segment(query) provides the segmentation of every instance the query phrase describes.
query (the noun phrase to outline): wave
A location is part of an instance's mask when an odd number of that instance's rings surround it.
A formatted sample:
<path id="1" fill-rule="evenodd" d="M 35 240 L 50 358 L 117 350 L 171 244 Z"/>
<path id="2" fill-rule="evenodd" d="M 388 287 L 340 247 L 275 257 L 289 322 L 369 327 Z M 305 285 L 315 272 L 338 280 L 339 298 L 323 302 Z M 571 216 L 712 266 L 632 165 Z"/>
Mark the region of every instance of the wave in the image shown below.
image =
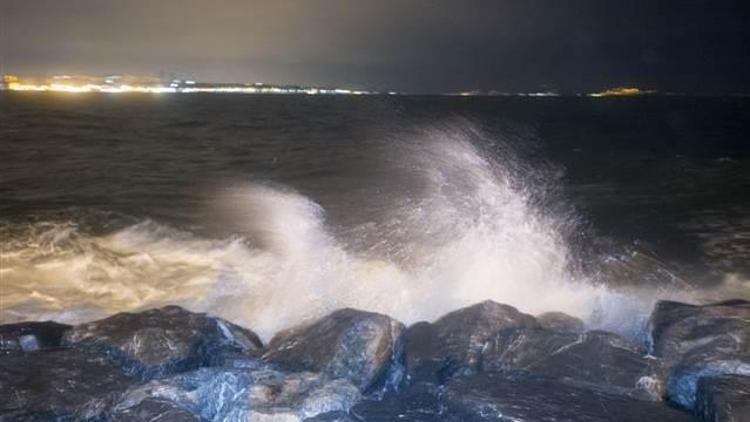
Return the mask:
<path id="1" fill-rule="evenodd" d="M 655 286 L 619 287 L 603 281 L 600 272 L 580 271 L 569 234 L 581 229 L 573 213 L 550 206 L 539 180 L 546 180 L 542 170 L 529 165 L 511 148 L 485 153 L 465 130 L 423 132 L 419 142 L 390 143 L 387 154 L 377 159 L 389 166 L 388 173 L 398 174 L 399 188 L 388 190 L 374 180 L 368 194 L 377 199 L 353 227 L 337 232 L 326 218 L 326 210 L 312 199 L 288 187 L 254 183 L 236 183 L 221 189 L 215 200 L 215 223 L 232 228 L 233 235 L 217 239 L 199 235 L 147 219 L 109 233 L 92 234 L 75 221 L 44 221 L 2 228 L 7 235 L 2 252 L 0 320 L 51 319 L 75 323 L 118 312 L 176 303 L 194 311 L 209 312 L 246 325 L 266 338 L 278 330 L 344 306 L 385 313 L 407 323 L 430 320 L 459 307 L 488 299 L 510 304 L 526 312 L 562 311 L 586 320 L 590 325 L 636 336 L 654 301 L 664 297 L 691 299 L 696 294 L 683 286 Z"/>

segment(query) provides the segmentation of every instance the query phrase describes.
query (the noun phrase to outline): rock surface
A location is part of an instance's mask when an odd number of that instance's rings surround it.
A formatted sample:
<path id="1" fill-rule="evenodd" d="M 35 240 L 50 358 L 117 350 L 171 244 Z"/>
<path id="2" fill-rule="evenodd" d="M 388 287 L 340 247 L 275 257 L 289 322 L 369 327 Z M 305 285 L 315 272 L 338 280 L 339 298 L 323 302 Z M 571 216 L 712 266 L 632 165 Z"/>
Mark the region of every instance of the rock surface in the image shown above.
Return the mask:
<path id="1" fill-rule="evenodd" d="M 484 373 L 451 379 L 443 386 L 421 383 L 414 384 L 401 394 L 387 396 L 381 401 L 366 400 L 353 407 L 351 413 L 359 420 L 374 422 L 399 420 L 418 421 L 482 421 L 527 422 L 545 421 L 594 422 L 615 421 L 630 422 L 658 421 L 663 422 L 691 420 L 690 414 L 670 408 L 659 403 L 577 387 L 546 378 L 530 377 L 525 374 L 510 378 L 507 373 Z"/>
<path id="2" fill-rule="evenodd" d="M 310 418 L 305 419 L 305 422 L 358 422 L 358 420 L 348 414 L 350 413 L 339 411 L 335 411 L 326 413 Z"/>
<path id="3" fill-rule="evenodd" d="M 132 388 L 120 395 L 117 402 L 109 406 L 109 415 L 119 415 L 128 413 L 141 412 L 144 407 L 149 410 L 158 402 L 166 412 L 186 412 L 207 421 L 281 420 L 298 421 L 332 412 L 345 412 L 362 397 L 357 387 L 343 379 L 329 380 L 319 374 L 307 372 L 286 374 L 273 369 L 269 366 L 261 366 L 251 370 L 226 369 L 217 367 L 200 369 L 149 382 Z"/>
<path id="4" fill-rule="evenodd" d="M 200 422 L 201 420 L 199 416 L 171 402 L 152 399 L 146 399 L 133 406 L 120 409 L 101 419 L 123 422 L 166 421 L 173 422 Z"/>
<path id="5" fill-rule="evenodd" d="M 346 309 L 277 334 L 265 349 L 252 332 L 217 318 L 171 306 L 139 313 L 125 313 L 73 327 L 48 322 L 0 325 L 0 421 L 14 421 L 258 421 L 360 422 L 365 421 L 629 421 L 687 421 L 693 415 L 700 421 L 747 421 L 750 378 L 741 376 L 748 366 L 748 302 L 738 301 L 702 306 L 660 302 L 651 317 L 651 349 L 655 356 L 618 335 L 601 331 L 585 331 L 581 321 L 560 313 L 541 314 L 538 319 L 508 306 L 487 301 L 448 314 L 432 323 L 420 322 L 408 328 L 385 315 Z M 682 409 L 660 400 L 664 394 Z"/>
<path id="6" fill-rule="evenodd" d="M 534 317 L 520 312 L 513 307 L 486 300 L 478 304 L 449 313 L 433 323 L 420 322 L 408 328 L 406 335 L 408 375 L 411 380 L 443 383 L 456 374 L 471 374 L 477 372 L 481 363 L 482 351 L 497 333 L 504 330 L 541 327 Z"/>
<path id="7" fill-rule="evenodd" d="M 648 357 L 633 343 L 615 334 L 601 331 L 591 331 L 583 333 L 563 332 L 556 332 L 544 329 L 521 329 L 501 332 L 491 341 L 483 353 L 482 369 L 490 371 L 520 370 L 582 386 L 589 386 L 619 394 L 624 394 L 646 399 L 659 400 L 661 396 L 662 370 L 660 363 L 657 359 Z"/>
<path id="8" fill-rule="evenodd" d="M 176 306 L 168 306 L 163 308 L 137 313 L 122 313 L 97 321 L 76 326 L 65 334 L 62 342 L 66 345 L 105 354 L 122 366 L 126 372 L 147 379 L 211 364 L 210 360 L 223 357 L 225 353 L 237 352 L 251 354 L 261 351 L 262 344 L 256 335 L 252 332 L 220 319 L 190 312 Z"/>
<path id="9" fill-rule="evenodd" d="M 696 395 L 696 414 L 701 421 L 708 422 L 750 422 L 750 377 L 730 376 L 725 375 L 717 377 L 704 377 L 699 380 Z"/>
<path id="10" fill-rule="evenodd" d="M 585 331 L 585 326 L 584 321 L 561 312 L 547 312 L 537 316 L 537 320 L 542 327 L 549 330 L 557 332 L 566 332 L 581 333 Z"/>
<path id="11" fill-rule="evenodd" d="M 67 349 L 58 349 L 0 356 L 0 420 L 48 420 L 58 418 L 74 418 L 86 419 L 86 416 L 97 413 L 97 409 L 106 398 L 121 392 L 135 384 L 137 380 L 125 374 L 105 357 L 84 351 Z"/>
<path id="12" fill-rule="evenodd" d="M 666 388 L 669 399 L 678 404 L 687 408 L 692 408 L 695 402 L 697 385 L 700 378 L 725 374 L 750 375 L 750 302 L 738 300 L 708 305 L 699 306 L 667 301 L 661 301 L 657 303 L 650 320 L 651 349 L 654 355 L 661 357 L 670 369 Z"/>
<path id="13" fill-rule="evenodd" d="M 399 385 L 403 376 L 403 324 L 384 315 L 350 309 L 343 309 L 334 312 L 314 322 L 284 331 L 274 336 L 263 356 L 264 360 L 292 372 L 308 371 L 320 373 L 331 379 L 346 379 L 359 388 L 363 393 L 383 388 L 394 388 Z"/>
<path id="14" fill-rule="evenodd" d="M 656 402 L 633 399 L 629 397 L 581 388 L 543 378 L 531 378 L 524 376 L 514 379 L 508 379 L 506 375 L 483 374 L 454 380 L 448 387 L 444 394 L 447 412 L 460 416 L 457 420 L 496 421 L 541 421 L 546 420 L 579 422 L 610 421 L 634 422 L 653 421 L 690 421 L 689 415 Z"/>
<path id="15" fill-rule="evenodd" d="M 373 422 L 400 420 L 407 421 L 449 421 L 454 420 L 447 414 L 441 394 L 445 387 L 431 383 L 419 382 L 410 385 L 405 389 L 397 394 L 388 394 L 380 400 L 364 400 L 354 406 L 350 411 L 355 420 Z"/>
<path id="16" fill-rule="evenodd" d="M 4 325 L 0 326 L 0 353 L 6 352 L 33 351 L 60 347 L 63 334 L 72 327 L 71 326 L 48 321 L 46 322 L 26 322 Z"/>

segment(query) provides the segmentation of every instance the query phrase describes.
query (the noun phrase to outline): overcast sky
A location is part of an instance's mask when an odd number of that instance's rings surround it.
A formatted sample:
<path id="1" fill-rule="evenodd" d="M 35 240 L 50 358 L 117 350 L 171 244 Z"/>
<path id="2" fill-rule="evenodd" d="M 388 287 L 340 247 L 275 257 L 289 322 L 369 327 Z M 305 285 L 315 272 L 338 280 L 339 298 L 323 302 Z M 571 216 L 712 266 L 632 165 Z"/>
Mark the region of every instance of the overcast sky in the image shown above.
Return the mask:
<path id="1" fill-rule="evenodd" d="M 635 85 L 669 91 L 712 93 L 750 92 L 750 1 L 692 0 L 331 0 L 0 0 L 0 53 L 6 71 L 21 74 L 84 73 L 93 74 L 126 73 L 156 75 L 160 72 L 208 81 L 289 83 L 417 92 L 443 92 L 473 89 L 590 91 L 612 86 Z"/>

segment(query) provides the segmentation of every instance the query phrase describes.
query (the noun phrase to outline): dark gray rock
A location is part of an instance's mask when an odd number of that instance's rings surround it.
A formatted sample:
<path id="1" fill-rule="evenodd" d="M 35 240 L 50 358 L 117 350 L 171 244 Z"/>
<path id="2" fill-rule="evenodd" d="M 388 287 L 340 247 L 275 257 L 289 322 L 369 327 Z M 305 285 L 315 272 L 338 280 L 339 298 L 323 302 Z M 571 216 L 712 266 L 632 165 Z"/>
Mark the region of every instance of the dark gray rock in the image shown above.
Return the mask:
<path id="1" fill-rule="evenodd" d="M 591 331 L 577 334 L 570 332 L 555 332 L 543 329 L 504 330 L 492 339 L 482 354 L 482 370 L 494 371 L 513 370 L 521 370 L 583 386 L 589 386 L 614 393 L 630 395 L 646 399 L 657 400 L 661 399 L 663 371 L 659 361 L 655 358 L 646 356 L 635 344 L 615 334 L 601 331 Z"/>
<path id="2" fill-rule="evenodd" d="M 726 374 L 750 375 L 750 302 L 738 300 L 702 306 L 697 306 L 668 301 L 658 302 L 650 318 L 650 346 L 654 355 L 661 357 L 670 370 L 666 389 L 668 398 L 679 405 L 690 408 L 694 405 L 698 380 L 702 377 Z"/>
<path id="3" fill-rule="evenodd" d="M 8 411 L 0 410 L 0 421 L 5 422 L 65 422 L 74 421 L 73 416 L 67 413 L 55 412 L 40 412 L 16 410 Z"/>
<path id="4" fill-rule="evenodd" d="M 319 373 L 330 379 L 345 379 L 358 387 L 361 392 L 373 392 L 397 387 L 403 377 L 403 345 L 402 334 L 405 328 L 402 324 L 384 315 L 350 309 L 343 309 L 334 312 L 314 322 L 281 332 L 274 336 L 263 356 L 264 360 L 274 364 L 286 371 L 297 372 L 307 371 Z"/>
<path id="5" fill-rule="evenodd" d="M 26 353 L 10 354 L 0 357 L 0 420 L 44 420 L 85 419 L 98 412 L 98 407 L 110 397 L 124 391 L 138 381 L 127 375 L 105 358 L 85 351 L 68 349 L 57 349 Z"/>
<path id="6" fill-rule="evenodd" d="M 5 352 L 23 351 L 27 352 L 60 347 L 63 334 L 72 327 L 71 326 L 50 321 L 45 322 L 28 322 L 0 325 L 0 353 Z"/>
<path id="7" fill-rule="evenodd" d="M 566 332 L 581 333 L 585 331 L 585 325 L 583 321 L 578 318 L 571 316 L 561 312 L 547 312 L 537 316 L 537 320 L 542 327 L 549 330 L 559 332 Z"/>
<path id="8" fill-rule="evenodd" d="M 437 383 L 444 381 L 443 373 L 448 369 L 453 369 L 448 356 L 443 356 L 438 352 L 439 344 L 436 328 L 431 323 L 425 322 L 419 322 L 407 328 L 405 335 L 406 363 L 406 367 L 408 378 L 410 382 L 417 382 L 421 381 Z"/>
<path id="9" fill-rule="evenodd" d="M 144 384 L 134 386 L 120 395 L 102 411 L 99 417 L 103 419 L 116 419 L 117 415 L 137 413 L 152 406 L 154 402 L 162 403 L 165 409 L 183 410 L 204 420 L 215 420 L 231 411 L 233 407 L 242 402 L 243 397 L 252 381 L 250 375 L 242 371 L 234 371 L 216 367 L 198 369 L 159 379 L 152 380 Z"/>
<path id="10" fill-rule="evenodd" d="M 750 315 L 750 302 L 742 300 L 736 300 L 700 306 L 670 301 L 658 301 L 650 318 L 649 324 L 651 349 L 654 354 L 677 360 L 696 347 L 712 341 L 719 337 L 725 337 L 737 334 L 743 336 L 747 334 Z"/>
<path id="11" fill-rule="evenodd" d="M 363 400 L 350 409 L 350 413 L 357 421 L 378 422 L 388 422 L 398 420 L 413 422 L 446 421 L 458 421 L 455 416 L 447 413 L 441 398 L 441 393 L 444 387 L 429 383 L 418 382 L 411 384 L 403 390 L 396 393 L 389 393 L 380 400 Z"/>
<path id="12" fill-rule="evenodd" d="M 703 422 L 750 422 L 750 377 L 726 375 L 717 377 L 704 377 L 699 380 L 696 395 L 696 417 Z"/>
<path id="13" fill-rule="evenodd" d="M 504 330 L 527 328 L 538 328 L 539 324 L 534 317 L 520 312 L 515 308 L 490 301 L 487 301 L 449 313 L 432 323 L 420 322 L 408 328 L 406 335 L 406 353 L 408 373 L 411 380 L 443 383 L 455 374 L 471 374 L 477 371 L 481 363 L 482 351 L 497 333 Z"/>
<path id="14" fill-rule="evenodd" d="M 142 411 L 143 407 L 158 402 L 171 411 L 180 410 L 206 421 L 260 421 L 267 420 L 290 421 L 301 421 L 321 415 L 333 415 L 346 412 L 361 396 L 358 388 L 345 379 L 330 380 L 316 373 L 304 372 L 286 374 L 278 371 L 267 365 L 253 370 L 239 370 L 214 367 L 195 370 L 160 379 L 153 380 L 143 385 L 135 386 L 119 396 L 117 403 L 111 405 L 105 415 L 112 416 Z"/>
<path id="15" fill-rule="evenodd" d="M 268 380 L 259 380 L 250 389 L 248 405 L 249 410 L 247 420 L 277 420 L 300 421 L 323 414 L 334 412 L 345 412 L 361 398 L 360 390 L 347 379 L 341 378 L 331 380 L 318 374 L 304 372 L 289 374 L 282 377 Z"/>
<path id="16" fill-rule="evenodd" d="M 201 420 L 199 416 L 171 402 L 152 399 L 146 399 L 131 407 L 122 409 L 105 417 L 100 417 L 100 419 L 121 422 L 138 422 L 153 421 L 176 422 L 200 422 Z"/>
<path id="17" fill-rule="evenodd" d="M 601 422 L 608 421 L 633 422 L 656 421 L 663 422 L 692 420 L 689 414 L 672 408 L 661 402 L 648 401 L 574 386 L 548 379 L 522 376 L 517 378 L 508 378 L 504 375 L 486 374 L 457 378 L 450 383 L 443 395 L 446 412 L 456 420 L 469 421 L 512 421 Z"/>
<path id="18" fill-rule="evenodd" d="M 115 421 L 164 420 L 187 421 L 289 421 L 332 422 L 409 420 L 414 421 L 681 421 L 690 419 L 690 414 L 653 399 L 661 397 L 661 381 L 668 379 L 667 396 L 705 421 L 746 420 L 750 390 L 747 379 L 737 375 L 749 373 L 750 304 L 741 300 L 699 307 L 662 301 L 651 316 L 651 348 L 657 359 L 618 335 L 599 331 L 583 332 L 581 321 L 560 313 L 541 314 L 538 320 L 511 307 L 488 301 L 447 314 L 433 323 L 418 323 L 404 330 L 403 325 L 381 314 L 342 309 L 311 323 L 278 333 L 264 351 L 256 335 L 223 320 L 170 307 L 138 313 L 125 313 L 73 328 L 48 322 L 0 325 L 0 401 L 0 420 L 80 420 Z M 401 383 L 408 368 L 410 383 Z"/>
<path id="19" fill-rule="evenodd" d="M 336 411 L 332 412 L 329 412 L 310 418 L 305 419 L 304 422 L 357 422 L 357 419 L 355 419 L 346 412 L 340 411 Z"/>
<path id="20" fill-rule="evenodd" d="M 664 422 L 690 421 L 689 413 L 674 409 L 660 402 L 641 400 L 630 397 L 575 386 L 546 378 L 533 377 L 526 374 L 513 375 L 508 373 L 482 373 L 450 379 L 444 386 L 421 383 L 412 384 L 403 392 L 386 396 L 382 401 L 366 400 L 354 406 L 350 412 L 356 419 L 371 422 L 382 422 L 398 420 L 463 422 L 472 421 L 533 422 L 539 421 L 600 422 L 610 421 L 635 422 L 655 421 Z"/>
<path id="21" fill-rule="evenodd" d="M 262 346 L 257 336 L 252 332 L 220 319 L 207 316 L 200 313 L 193 313 L 176 306 L 168 306 L 163 308 L 150 310 L 138 313 L 122 313 L 97 321 L 76 326 L 64 335 L 63 344 L 104 354 L 122 366 L 126 372 L 146 379 L 214 364 L 219 364 L 228 356 L 236 354 L 248 355 L 259 354 Z"/>

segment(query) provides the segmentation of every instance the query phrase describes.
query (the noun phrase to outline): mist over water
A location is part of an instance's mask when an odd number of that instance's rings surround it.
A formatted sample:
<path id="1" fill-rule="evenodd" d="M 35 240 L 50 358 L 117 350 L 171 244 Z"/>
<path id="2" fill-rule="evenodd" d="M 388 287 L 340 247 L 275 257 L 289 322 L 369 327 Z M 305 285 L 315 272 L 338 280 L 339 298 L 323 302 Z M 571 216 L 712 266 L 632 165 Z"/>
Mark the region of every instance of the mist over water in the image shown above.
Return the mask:
<path id="1" fill-rule="evenodd" d="M 267 339 L 275 331 L 345 306 L 385 313 L 407 323 L 434 319 L 457 308 L 490 299 L 536 314 L 548 311 L 562 311 L 586 320 L 590 326 L 638 336 L 655 299 L 666 298 L 694 301 L 749 296 L 744 275 L 727 272 L 724 284 L 707 288 L 691 283 L 647 250 L 603 238 L 560 188 L 565 169 L 549 160 L 530 157 L 519 140 L 488 134 L 470 120 L 448 119 L 435 124 L 416 124 L 377 140 L 361 152 L 332 144 L 325 153 L 345 155 L 343 175 L 329 178 L 307 174 L 298 181 L 249 174 L 200 180 L 192 225 L 151 217 L 75 209 L 61 218 L 5 219 L 0 226 L 3 239 L 0 320 L 51 319 L 77 323 L 117 312 L 173 304 L 222 316 L 251 328 Z M 279 161 L 277 152 L 269 154 L 269 163 Z"/>

